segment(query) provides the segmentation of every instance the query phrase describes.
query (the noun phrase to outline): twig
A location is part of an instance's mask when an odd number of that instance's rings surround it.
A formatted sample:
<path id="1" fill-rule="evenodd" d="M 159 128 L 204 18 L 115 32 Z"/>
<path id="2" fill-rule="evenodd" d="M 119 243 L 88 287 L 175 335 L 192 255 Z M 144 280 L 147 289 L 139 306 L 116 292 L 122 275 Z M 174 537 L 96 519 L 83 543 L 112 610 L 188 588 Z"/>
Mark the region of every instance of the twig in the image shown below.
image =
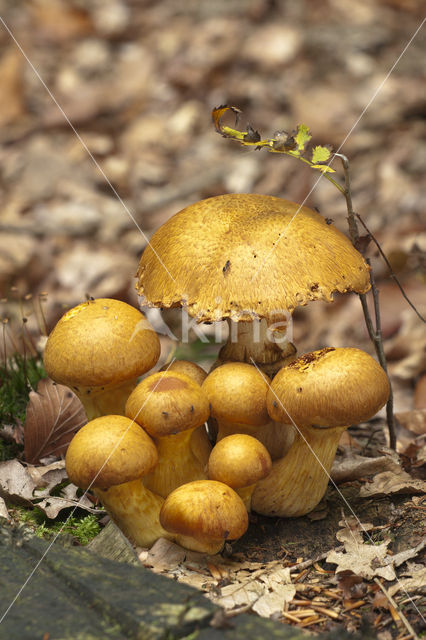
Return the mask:
<path id="1" fill-rule="evenodd" d="M 294 565 L 290 567 L 290 573 L 308 568 L 317 562 L 324 560 L 328 556 L 331 551 L 335 551 L 338 552 L 343 550 L 344 546 L 342 545 L 335 548 L 322 553 L 315 557 Z"/>
<path id="2" fill-rule="evenodd" d="M 387 363 L 384 351 L 381 332 L 380 311 L 378 292 L 375 282 L 372 270 L 370 270 L 370 280 L 373 297 L 376 325 L 374 330 L 373 322 L 369 311 L 366 294 L 358 294 L 360 299 L 363 312 L 369 336 L 375 348 L 379 362 L 387 375 Z M 343 166 L 345 179 L 345 185 L 344 194 L 347 207 L 349 232 L 352 243 L 356 246 L 359 239 L 359 234 L 356 219 L 356 214 L 353 208 L 351 186 L 350 182 L 349 161 L 345 155 L 336 153 L 335 155 L 340 158 Z M 393 395 L 391 382 L 388 375 L 390 389 L 390 393 L 386 408 L 387 422 L 389 434 L 390 448 L 396 450 L 396 439 L 395 426 L 393 412 Z"/>
<path id="3" fill-rule="evenodd" d="M 406 628 L 411 635 L 414 640 L 420 640 L 418 636 L 405 616 L 395 601 L 392 597 L 387 590 L 377 578 L 373 579 L 380 588 L 393 607 L 398 613 L 398 614 Z"/>
<path id="4" fill-rule="evenodd" d="M 389 275 L 395 282 L 400 290 L 401 293 L 404 298 L 412 308 L 419 318 L 424 322 L 426 322 L 425 318 L 424 318 L 411 301 L 406 294 L 402 286 L 393 270 L 391 265 L 387 257 L 383 251 L 380 245 L 359 214 L 355 213 L 356 217 L 365 229 L 376 246 L 380 254 L 387 266 L 389 270 Z"/>

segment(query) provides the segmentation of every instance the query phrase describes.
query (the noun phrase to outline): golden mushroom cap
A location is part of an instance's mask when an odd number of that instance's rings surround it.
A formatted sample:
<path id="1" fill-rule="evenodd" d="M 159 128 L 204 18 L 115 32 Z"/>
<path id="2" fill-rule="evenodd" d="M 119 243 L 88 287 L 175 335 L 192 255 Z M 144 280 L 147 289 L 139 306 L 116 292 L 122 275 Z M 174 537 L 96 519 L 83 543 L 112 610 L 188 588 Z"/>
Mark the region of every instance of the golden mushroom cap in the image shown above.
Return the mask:
<path id="1" fill-rule="evenodd" d="M 201 386 L 203 382 L 207 376 L 207 372 L 201 367 L 197 364 L 187 360 L 174 360 L 171 364 L 163 366 L 160 370 L 161 371 L 177 372 L 185 374 L 191 378 Z"/>
<path id="2" fill-rule="evenodd" d="M 317 299 L 332 301 L 333 292 L 355 291 L 363 294 L 370 288 L 369 267 L 348 239 L 332 225 L 328 225 L 323 217 L 310 209 L 280 198 L 254 194 L 227 194 L 206 199 L 189 206 L 173 216 L 155 233 L 142 255 L 137 274 L 137 290 L 147 305 L 161 307 L 185 306 L 189 314 L 201 321 L 219 320 L 228 317 L 234 320 L 251 320 L 255 317 L 272 317 L 277 322 L 296 307 Z"/>
<path id="3" fill-rule="evenodd" d="M 247 363 L 229 362 L 218 367 L 209 373 L 203 384 L 202 389 L 208 397 L 211 407 L 211 415 L 220 421 L 224 421 L 257 426 L 265 425 L 270 421 L 266 406 L 266 395 L 270 382 L 269 378 L 255 367 Z"/>
<path id="4" fill-rule="evenodd" d="M 261 442 L 252 436 L 243 434 L 233 434 L 222 439 L 215 445 L 210 455 L 208 465 L 208 475 L 210 479 L 222 482 L 234 489 L 250 486 L 269 475 L 272 465 L 270 454 Z"/>
<path id="5" fill-rule="evenodd" d="M 153 469 L 158 461 L 157 449 L 151 439 L 140 426 L 124 416 L 107 415 L 97 418 L 89 422 L 77 432 L 71 441 L 66 454 L 66 469 L 71 482 L 84 489 L 90 486 L 98 487 L 103 489 L 143 477 Z"/>
<path id="6" fill-rule="evenodd" d="M 388 400 L 390 387 L 387 375 L 379 364 L 367 352 L 354 348 L 325 348 L 301 356 L 280 370 L 274 378 L 267 396 L 268 411 L 273 420 L 290 424 L 294 421 L 297 426 L 313 425 L 323 427 L 332 427 L 350 425 L 371 418 Z"/>
<path id="7" fill-rule="evenodd" d="M 152 437 L 161 437 L 177 433 L 184 430 L 201 426 L 208 418 L 210 413 L 208 399 L 198 383 L 188 376 L 182 373 L 166 371 L 154 373 L 140 382 L 130 395 L 127 401 L 125 411 L 126 415 L 140 424 Z"/>
<path id="8" fill-rule="evenodd" d="M 160 512 L 160 523 L 167 531 L 185 536 L 195 537 L 199 540 L 220 539 L 236 539 L 242 536 L 248 528 L 248 514 L 243 502 L 235 491 L 223 483 L 211 480 L 199 480 L 182 485 L 170 493 L 164 503 Z"/>
<path id="9" fill-rule="evenodd" d="M 160 342 L 153 328 L 141 312 L 128 304 L 117 300 L 100 298 L 83 303 L 65 313 L 49 335 L 44 354 L 44 363 L 47 373 L 53 380 L 69 386 L 99 386 L 113 384 L 135 378 L 153 367 L 160 355 Z"/>

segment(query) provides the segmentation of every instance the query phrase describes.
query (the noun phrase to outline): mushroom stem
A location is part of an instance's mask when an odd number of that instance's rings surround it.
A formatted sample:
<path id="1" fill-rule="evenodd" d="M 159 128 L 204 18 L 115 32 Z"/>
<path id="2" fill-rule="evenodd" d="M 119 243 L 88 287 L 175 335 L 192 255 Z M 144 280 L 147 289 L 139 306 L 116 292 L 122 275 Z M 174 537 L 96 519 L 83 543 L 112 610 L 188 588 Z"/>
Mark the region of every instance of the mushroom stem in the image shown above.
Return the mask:
<path id="1" fill-rule="evenodd" d="M 217 362 L 214 366 L 222 364 L 227 361 L 235 361 L 246 362 L 250 364 L 256 363 L 267 375 L 272 376 L 281 368 L 294 359 L 296 348 L 286 337 L 286 328 L 283 322 L 276 323 L 276 328 L 273 324 L 269 324 L 265 318 L 249 322 L 243 321 L 235 322 L 228 318 L 229 333 L 227 342 L 220 350 Z"/>
<path id="2" fill-rule="evenodd" d="M 244 504 L 246 508 L 248 513 L 250 513 L 251 509 L 252 496 L 256 486 L 256 482 L 248 486 L 234 489 L 240 497 Z"/>
<path id="3" fill-rule="evenodd" d="M 107 385 L 100 387 L 94 387 L 72 386 L 73 390 L 83 404 L 87 417 L 89 421 L 98 417 L 106 415 L 124 415 L 125 411 L 125 405 L 128 397 L 137 384 L 139 378 L 134 378 L 119 384 Z"/>
<path id="4" fill-rule="evenodd" d="M 177 434 L 163 437 L 153 438 L 157 448 L 159 461 L 153 471 L 144 477 L 143 481 L 145 486 L 151 491 L 165 498 L 175 489 L 182 485 L 195 480 L 203 480 L 207 479 L 205 467 L 207 461 L 203 463 L 194 453 L 191 444 L 191 438 L 196 428 L 188 429 Z M 206 440 L 208 441 L 207 433 L 204 431 Z"/>
<path id="5" fill-rule="evenodd" d="M 137 479 L 105 489 L 94 488 L 94 493 L 98 496 L 106 510 L 123 533 L 137 545 L 144 547 L 150 547 L 158 538 L 163 537 L 174 541 L 175 536 L 163 529 L 159 521 L 159 515 L 164 499 L 145 488 L 141 480 Z"/>
<path id="6" fill-rule="evenodd" d="M 252 497 L 252 507 L 254 511 L 268 516 L 297 517 L 309 513 L 321 500 L 326 490 L 329 479 L 329 475 L 340 437 L 346 426 L 333 427 L 325 429 L 311 426 L 300 427 L 292 445 L 286 456 L 274 462 L 271 473 L 264 479 L 258 482 Z"/>
<path id="7" fill-rule="evenodd" d="M 253 436 L 263 444 L 269 452 L 273 460 L 278 459 L 286 455 L 292 444 L 294 439 L 294 430 L 292 426 L 279 423 L 272 421 L 264 425 L 258 426 L 254 426 L 241 423 L 234 423 L 221 420 L 217 420 L 217 425 L 218 431 L 217 438 L 217 442 L 228 436 L 238 433 Z"/>

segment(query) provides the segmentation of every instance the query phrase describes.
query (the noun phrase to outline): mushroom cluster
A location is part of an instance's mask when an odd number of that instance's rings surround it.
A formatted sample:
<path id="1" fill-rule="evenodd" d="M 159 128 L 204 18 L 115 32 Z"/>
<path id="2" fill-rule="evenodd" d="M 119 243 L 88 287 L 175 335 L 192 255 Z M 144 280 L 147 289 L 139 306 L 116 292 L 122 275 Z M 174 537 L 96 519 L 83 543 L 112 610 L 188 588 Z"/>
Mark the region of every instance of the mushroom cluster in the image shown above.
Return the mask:
<path id="1" fill-rule="evenodd" d="M 371 418 L 386 401 L 390 389 L 386 374 L 372 357 L 356 348 L 328 348 L 296 357 L 296 348 L 286 339 L 285 324 L 295 307 L 316 299 L 331 300 L 334 292 L 369 290 L 369 267 L 347 238 L 313 211 L 282 199 L 255 195 L 229 195 L 207 199 L 176 214 L 155 233 L 140 260 L 137 288 L 146 306 L 183 307 L 199 321 L 229 320 L 229 338 L 209 374 L 194 363 L 176 360 L 159 371 L 150 372 L 159 359 L 160 343 L 155 331 L 141 312 L 122 302 L 107 299 L 91 300 L 65 313 L 51 333 L 45 350 L 45 369 L 53 379 L 71 387 L 83 401 L 89 421 L 73 438 L 65 458 L 70 479 L 83 489 L 92 489 L 120 528 L 136 544 L 149 547 L 158 537 L 166 537 L 188 548 L 209 553 L 219 552 L 226 541 L 240 538 L 247 529 L 250 509 L 269 516 L 300 516 L 312 510 L 324 495 L 340 435 L 350 424 Z M 217 439 L 206 431 L 207 420 L 217 421 Z"/>

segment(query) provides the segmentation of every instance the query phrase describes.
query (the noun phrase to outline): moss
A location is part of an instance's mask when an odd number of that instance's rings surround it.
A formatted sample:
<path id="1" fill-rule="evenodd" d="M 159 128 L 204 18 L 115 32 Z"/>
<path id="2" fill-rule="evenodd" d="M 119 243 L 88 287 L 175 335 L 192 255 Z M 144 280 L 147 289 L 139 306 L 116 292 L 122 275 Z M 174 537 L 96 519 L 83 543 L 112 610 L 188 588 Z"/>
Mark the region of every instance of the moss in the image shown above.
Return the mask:
<path id="1" fill-rule="evenodd" d="M 41 356 L 28 358 L 20 354 L 16 354 L 0 367 L 0 425 L 10 424 L 14 425 L 25 421 L 25 413 L 30 391 L 36 387 L 39 380 L 46 377 L 46 373 L 43 366 Z M 9 457 L 14 457 L 17 455 L 12 453 Z M 3 443 L 2 448 L 4 454 L 5 448 Z"/>

